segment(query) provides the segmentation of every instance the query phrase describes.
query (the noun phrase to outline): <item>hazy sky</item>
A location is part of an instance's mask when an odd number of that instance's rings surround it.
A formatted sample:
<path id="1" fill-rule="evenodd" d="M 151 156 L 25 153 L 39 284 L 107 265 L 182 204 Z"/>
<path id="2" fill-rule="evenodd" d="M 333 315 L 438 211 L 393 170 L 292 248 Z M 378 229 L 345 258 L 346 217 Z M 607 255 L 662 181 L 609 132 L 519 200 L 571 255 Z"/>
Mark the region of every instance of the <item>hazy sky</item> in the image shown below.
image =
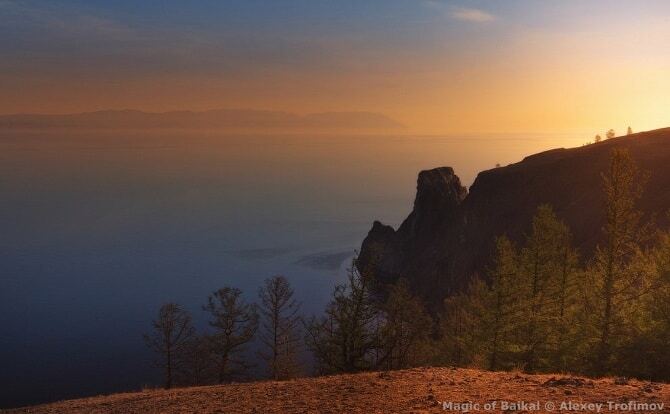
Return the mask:
<path id="1" fill-rule="evenodd" d="M 131 108 L 155 111 L 182 109 L 243 108 L 278 109 L 297 112 L 364 110 L 386 113 L 417 131 L 440 132 L 598 131 L 611 126 L 621 130 L 630 124 L 636 130 L 670 126 L 670 0 L 543 1 L 523 0 L 472 1 L 424 0 L 178 0 L 51 0 L 0 0 L 0 113 L 34 112 L 62 113 L 114 108 Z"/>

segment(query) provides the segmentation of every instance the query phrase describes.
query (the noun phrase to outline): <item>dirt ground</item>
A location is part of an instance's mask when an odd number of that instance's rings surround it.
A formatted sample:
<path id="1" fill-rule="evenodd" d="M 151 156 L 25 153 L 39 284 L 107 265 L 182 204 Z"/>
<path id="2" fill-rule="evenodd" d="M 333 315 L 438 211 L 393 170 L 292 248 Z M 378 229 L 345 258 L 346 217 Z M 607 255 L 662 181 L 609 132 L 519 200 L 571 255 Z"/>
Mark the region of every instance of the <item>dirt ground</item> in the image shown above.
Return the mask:
<path id="1" fill-rule="evenodd" d="M 590 379 L 581 377 L 557 375 L 528 375 L 520 373 L 499 372 L 446 368 L 422 368 L 391 372 L 380 372 L 302 379 L 280 382 L 262 382 L 137 392 L 66 401 L 9 411 L 13 413 L 264 413 L 424 413 L 457 412 L 529 413 L 537 412 L 670 413 L 670 385 L 617 378 Z"/>

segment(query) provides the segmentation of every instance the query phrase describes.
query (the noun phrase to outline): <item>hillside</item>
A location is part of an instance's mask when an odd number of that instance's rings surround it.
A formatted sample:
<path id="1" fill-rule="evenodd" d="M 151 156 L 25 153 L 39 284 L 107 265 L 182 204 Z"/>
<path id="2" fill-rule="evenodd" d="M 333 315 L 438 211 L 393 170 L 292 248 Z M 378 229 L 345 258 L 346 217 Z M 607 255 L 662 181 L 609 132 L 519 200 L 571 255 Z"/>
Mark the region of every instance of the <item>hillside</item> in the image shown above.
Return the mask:
<path id="1" fill-rule="evenodd" d="M 370 112 L 330 112 L 301 115 L 286 112 L 261 110 L 222 109 L 198 112 L 192 111 L 176 111 L 156 113 L 133 110 L 111 110 L 73 114 L 55 115 L 30 114 L 0 115 L 0 129 L 84 128 L 101 129 L 114 129 L 131 128 L 135 129 L 172 128 L 198 129 L 202 128 L 244 130 L 366 130 L 371 129 L 392 130 L 402 128 L 401 124 L 384 115 Z"/>
<path id="2" fill-rule="evenodd" d="M 9 411 L 13 413 L 105 413 L 109 412 L 130 413 L 222 412 L 227 413 L 420 413 L 463 412 L 456 405 L 448 406 L 450 402 L 455 404 L 471 402 L 480 405 L 480 410 L 484 412 L 484 404 L 496 402 L 497 409 L 489 412 L 503 412 L 504 405 L 521 402 L 539 404 L 539 411 L 528 405 L 525 411 L 548 412 L 544 407 L 559 409 L 561 403 L 572 404 L 575 412 L 593 412 L 580 404 L 602 404 L 600 413 L 628 411 L 619 407 L 609 407 L 608 403 L 658 404 L 654 406 L 637 406 L 630 412 L 670 412 L 670 385 L 609 378 L 594 380 L 578 377 L 565 377 L 550 375 L 531 375 L 503 372 L 496 373 L 465 369 L 441 368 L 421 368 L 387 373 L 369 373 L 302 379 L 283 382 L 263 382 L 138 392 L 67 401 Z M 508 407 L 508 412 L 524 412 L 524 407 Z"/>
<path id="3" fill-rule="evenodd" d="M 588 258 L 602 237 L 604 199 L 601 190 L 601 172 L 607 168 L 611 149 L 627 147 L 641 169 L 649 173 L 649 180 L 639 206 L 647 217 L 655 217 L 660 227 L 668 224 L 667 212 L 670 206 L 670 128 L 625 136 L 578 148 L 553 150 L 529 156 L 518 163 L 481 172 L 469 190 L 462 186 L 456 172 L 447 167 L 420 172 L 417 184 L 417 192 L 413 210 L 398 229 L 375 222 L 361 248 L 359 266 L 372 271 L 379 280 L 391 282 L 402 275 L 433 306 L 438 306 L 445 296 L 463 289 L 474 274 L 485 275 L 496 237 L 506 234 L 513 242 L 519 242 L 530 229 L 531 219 L 540 204 L 550 204 L 558 216 L 569 225 L 582 258 Z"/>

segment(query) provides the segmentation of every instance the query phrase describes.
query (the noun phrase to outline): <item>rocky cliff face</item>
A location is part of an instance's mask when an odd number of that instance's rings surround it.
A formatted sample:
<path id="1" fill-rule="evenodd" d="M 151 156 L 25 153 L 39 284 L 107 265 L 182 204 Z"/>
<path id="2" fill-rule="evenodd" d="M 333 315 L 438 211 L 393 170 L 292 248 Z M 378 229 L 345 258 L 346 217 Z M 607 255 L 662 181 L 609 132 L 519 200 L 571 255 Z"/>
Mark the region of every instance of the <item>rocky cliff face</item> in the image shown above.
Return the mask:
<path id="1" fill-rule="evenodd" d="M 660 226 L 667 225 L 666 213 L 670 207 L 670 128 L 608 140 L 601 143 L 573 149 L 557 149 L 530 156 L 518 163 L 480 173 L 468 193 L 453 170 L 447 167 L 420 172 L 417 183 L 417 193 L 413 210 L 397 230 L 376 221 L 361 247 L 358 266 L 373 273 L 381 281 L 387 283 L 402 277 L 433 307 L 439 306 L 445 296 L 462 290 L 476 273 L 486 277 L 496 236 L 505 235 L 519 243 L 530 227 L 532 217 L 540 204 L 550 204 L 573 231 L 575 245 L 587 259 L 601 240 L 603 220 L 602 210 L 604 202 L 601 191 L 601 173 L 607 166 L 612 148 L 628 148 L 640 167 L 650 173 L 650 179 L 639 207 L 649 216 L 655 215 Z"/>

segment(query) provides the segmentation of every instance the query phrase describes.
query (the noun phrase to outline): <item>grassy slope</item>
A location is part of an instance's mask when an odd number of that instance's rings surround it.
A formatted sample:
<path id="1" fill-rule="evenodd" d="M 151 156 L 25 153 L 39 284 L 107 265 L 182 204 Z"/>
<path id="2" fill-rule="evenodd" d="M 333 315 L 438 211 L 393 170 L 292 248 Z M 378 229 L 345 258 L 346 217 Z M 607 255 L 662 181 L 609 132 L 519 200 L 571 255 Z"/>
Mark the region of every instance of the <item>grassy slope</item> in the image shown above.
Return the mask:
<path id="1" fill-rule="evenodd" d="M 78 412 L 95 413 L 172 412 L 267 413 L 443 413 L 441 401 L 463 402 L 468 401 L 483 403 L 494 400 L 540 402 L 541 407 L 548 401 L 599 402 L 616 401 L 628 401 L 665 403 L 666 408 L 660 412 L 670 413 L 670 385 L 636 381 L 618 385 L 610 378 L 591 380 L 571 376 L 565 385 L 551 379 L 563 379 L 560 375 L 531 375 L 503 372 L 488 372 L 465 369 L 439 368 L 421 368 L 387 373 L 369 373 L 302 379 L 283 382 L 262 382 L 139 392 L 80 399 L 21 409 L 11 412 L 32 413 Z M 603 412 L 622 412 L 607 410 L 606 404 Z"/>

